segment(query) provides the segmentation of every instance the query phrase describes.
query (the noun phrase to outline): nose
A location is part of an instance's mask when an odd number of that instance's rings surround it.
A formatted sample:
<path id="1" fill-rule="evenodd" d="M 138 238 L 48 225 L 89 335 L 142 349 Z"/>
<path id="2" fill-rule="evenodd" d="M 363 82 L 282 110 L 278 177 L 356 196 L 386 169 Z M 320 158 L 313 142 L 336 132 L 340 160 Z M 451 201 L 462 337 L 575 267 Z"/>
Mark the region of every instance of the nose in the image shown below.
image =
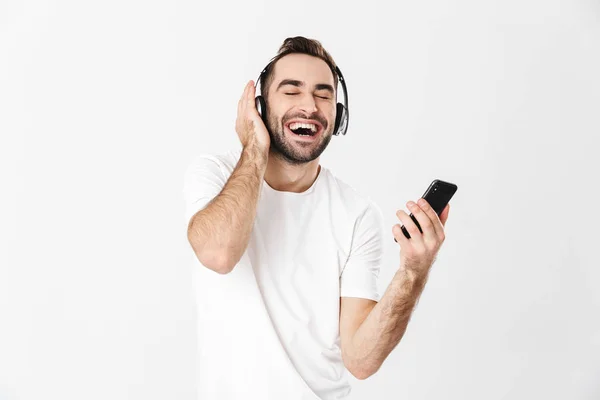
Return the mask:
<path id="1" fill-rule="evenodd" d="M 302 100 L 299 106 L 299 108 L 308 114 L 311 114 L 317 111 L 317 109 L 315 101 L 312 95 L 308 94 L 301 96 Z"/>

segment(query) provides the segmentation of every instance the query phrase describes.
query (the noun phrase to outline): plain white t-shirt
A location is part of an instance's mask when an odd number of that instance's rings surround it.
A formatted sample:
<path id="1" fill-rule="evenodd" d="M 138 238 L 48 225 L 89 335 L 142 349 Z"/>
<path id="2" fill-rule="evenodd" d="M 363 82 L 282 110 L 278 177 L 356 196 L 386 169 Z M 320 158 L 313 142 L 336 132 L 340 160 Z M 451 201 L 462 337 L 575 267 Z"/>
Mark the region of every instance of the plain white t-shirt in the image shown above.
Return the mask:
<path id="1" fill-rule="evenodd" d="M 339 333 L 340 296 L 357 297 L 379 301 L 378 281 L 383 245 L 383 218 L 378 206 L 333 175 L 331 171 L 321 165 L 318 177 L 310 188 L 301 193 L 276 191 L 263 180 L 255 220 L 247 249 L 231 273 L 223 275 L 204 267 L 192 252 L 194 288 L 197 303 L 199 344 L 197 385 L 199 400 L 257 399 L 316 400 L 342 399 L 349 395 L 351 389 L 341 355 Z M 242 149 L 218 155 L 202 154 L 193 159 L 186 171 L 184 181 L 185 219 L 186 223 L 220 193 L 238 162 Z"/>

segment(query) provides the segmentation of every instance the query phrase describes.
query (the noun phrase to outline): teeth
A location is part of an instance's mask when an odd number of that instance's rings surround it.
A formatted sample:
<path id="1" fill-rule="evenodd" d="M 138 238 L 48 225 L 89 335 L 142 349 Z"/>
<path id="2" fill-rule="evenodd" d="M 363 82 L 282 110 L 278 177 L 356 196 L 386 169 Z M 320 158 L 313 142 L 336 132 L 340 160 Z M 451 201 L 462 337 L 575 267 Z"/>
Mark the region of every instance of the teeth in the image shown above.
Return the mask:
<path id="1" fill-rule="evenodd" d="M 292 131 L 293 130 L 301 128 L 310 129 L 313 133 L 317 131 L 317 127 L 315 124 L 307 123 L 293 123 L 289 125 L 289 127 Z"/>

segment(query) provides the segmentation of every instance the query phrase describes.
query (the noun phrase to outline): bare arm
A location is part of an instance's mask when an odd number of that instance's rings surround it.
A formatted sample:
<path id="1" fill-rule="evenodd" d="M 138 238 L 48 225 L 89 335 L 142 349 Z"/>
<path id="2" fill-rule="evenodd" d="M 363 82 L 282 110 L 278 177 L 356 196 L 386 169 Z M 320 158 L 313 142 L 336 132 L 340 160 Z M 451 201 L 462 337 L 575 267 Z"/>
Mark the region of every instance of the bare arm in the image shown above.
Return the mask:
<path id="1" fill-rule="evenodd" d="M 399 268 L 379 303 L 371 308 L 366 318 L 362 319 L 365 312 L 358 312 L 355 321 L 345 322 L 346 326 L 359 326 L 353 334 L 351 329 L 345 334 L 349 343 L 346 347 L 347 362 L 362 379 L 366 378 L 376 372 L 393 349 L 397 346 L 404 334 L 415 306 L 426 284 L 430 269 L 445 238 L 444 228 L 449 212 L 449 203 L 439 216 L 425 199 L 419 199 L 418 204 L 411 202 L 406 203 L 419 223 L 423 232 L 420 232 L 413 220 L 401 209 L 397 213 L 410 235 L 410 239 L 405 237 L 399 224 L 394 225 L 392 230 L 395 238 L 401 247 L 401 259 Z M 363 310 L 371 306 L 367 303 L 363 303 Z"/>
<path id="2" fill-rule="evenodd" d="M 267 165 L 270 145 L 270 136 L 255 106 L 255 89 L 252 81 L 248 81 L 238 104 L 238 115 L 236 121 L 236 131 L 243 147 L 242 153 L 234 170 L 221 191 L 207 206 L 192 217 L 188 225 L 187 237 L 197 257 L 203 265 L 223 275 L 231 272 L 243 254 L 247 247 L 255 218 L 258 200 Z"/>
<path id="3" fill-rule="evenodd" d="M 192 217 L 188 226 L 187 237 L 197 257 L 203 265 L 221 274 L 229 273 L 240 259 L 247 247 L 255 217 L 260 190 L 266 168 L 268 156 L 267 151 L 253 145 L 247 145 L 243 150 L 236 166 L 222 190 L 204 209 L 199 211 Z"/>
<path id="4" fill-rule="evenodd" d="M 350 338 L 351 342 L 345 348 L 347 352 L 346 359 L 351 370 L 359 372 L 355 373 L 359 379 L 364 379 L 377 371 L 387 357 L 401 340 L 407 328 L 411 315 L 420 295 L 424 288 L 425 282 L 404 270 L 398 270 L 390 284 L 379 302 L 374 305 L 362 323 Z"/>

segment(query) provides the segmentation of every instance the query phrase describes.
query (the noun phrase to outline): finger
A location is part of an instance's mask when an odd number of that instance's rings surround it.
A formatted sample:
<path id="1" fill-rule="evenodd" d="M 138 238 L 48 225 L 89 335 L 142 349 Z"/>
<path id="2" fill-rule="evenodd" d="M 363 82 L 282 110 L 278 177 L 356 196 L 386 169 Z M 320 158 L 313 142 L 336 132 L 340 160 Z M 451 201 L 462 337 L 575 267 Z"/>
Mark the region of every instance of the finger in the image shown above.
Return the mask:
<path id="1" fill-rule="evenodd" d="M 245 100 L 247 98 L 249 90 L 250 90 L 251 85 L 251 81 L 248 81 L 244 89 L 244 91 L 242 96 L 242 100 Z"/>
<path id="2" fill-rule="evenodd" d="M 255 100 L 255 95 L 254 97 L 255 91 L 255 90 L 253 82 L 252 79 L 249 83 L 247 98 L 248 105 L 254 104 Z"/>
<path id="3" fill-rule="evenodd" d="M 394 238 L 396 242 L 401 244 L 401 247 L 404 247 L 410 239 L 405 236 L 401 228 L 401 224 L 396 224 L 392 227 L 392 231 Z"/>
<path id="4" fill-rule="evenodd" d="M 421 198 L 417 201 L 418 206 L 429 218 L 436 235 L 438 239 L 442 239 L 444 235 L 444 230 L 443 225 L 434 209 L 431 206 L 425 199 Z"/>
<path id="5" fill-rule="evenodd" d="M 417 220 L 421 228 L 423 236 L 427 238 L 433 238 L 437 237 L 436 228 L 432 222 L 431 217 L 428 212 L 425 211 L 423 207 L 409 200 L 406 205 L 413 215 Z"/>
<path id="6" fill-rule="evenodd" d="M 244 92 L 238 101 L 237 110 L 239 116 L 242 109 L 242 104 L 246 88 L 245 90 L 244 88 Z"/>
<path id="7" fill-rule="evenodd" d="M 396 214 L 401 221 L 405 228 L 408 232 L 411 238 L 410 240 L 414 242 L 423 242 L 423 236 L 416 225 L 407 213 L 402 210 L 398 210 Z"/>
<path id="8" fill-rule="evenodd" d="M 245 85 L 244 90 L 238 102 L 238 113 L 239 113 L 244 110 L 243 109 L 245 102 L 246 97 L 247 99 L 247 93 L 249 89 L 249 86 L 250 82 L 247 82 L 246 87 Z"/>

